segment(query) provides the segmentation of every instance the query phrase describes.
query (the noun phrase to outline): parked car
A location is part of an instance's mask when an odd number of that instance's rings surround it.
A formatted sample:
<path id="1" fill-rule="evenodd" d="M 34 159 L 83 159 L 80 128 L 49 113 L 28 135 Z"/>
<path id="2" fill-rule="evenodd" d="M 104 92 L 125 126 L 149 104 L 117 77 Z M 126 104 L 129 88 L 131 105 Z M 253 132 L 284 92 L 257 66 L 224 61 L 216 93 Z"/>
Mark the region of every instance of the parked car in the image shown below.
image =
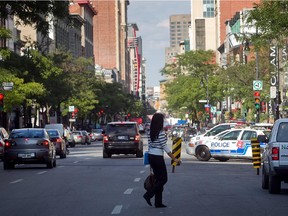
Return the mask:
<path id="1" fill-rule="evenodd" d="M 4 147 L 5 144 L 4 141 L 0 135 L 0 160 L 2 160 L 3 159 Z"/>
<path id="2" fill-rule="evenodd" d="M 91 139 L 87 131 L 83 130 L 82 133 L 85 139 L 85 143 L 88 145 L 92 144 L 91 143 Z"/>
<path id="3" fill-rule="evenodd" d="M 93 142 L 97 140 L 102 140 L 103 138 L 103 129 L 99 128 L 97 129 L 92 129 L 90 135 L 91 141 Z"/>
<path id="4" fill-rule="evenodd" d="M 110 158 L 112 154 L 136 154 L 136 157 L 143 157 L 143 141 L 136 122 L 112 122 L 108 123 L 104 132 L 103 143 L 103 158 Z"/>
<path id="5" fill-rule="evenodd" d="M 15 164 L 46 164 L 47 168 L 51 168 L 56 167 L 56 150 L 54 145 L 51 141 L 46 129 L 40 128 L 25 128 L 21 129 L 16 129 L 12 130 L 9 136 L 5 141 L 3 160 L 3 164 L 4 170 L 11 169 L 15 168 Z"/>
<path id="6" fill-rule="evenodd" d="M 85 137 L 82 132 L 83 131 L 72 131 L 72 135 L 76 145 L 77 144 L 85 145 L 86 141 L 85 142 Z"/>
<path id="7" fill-rule="evenodd" d="M 58 129 L 61 135 L 61 137 L 64 137 L 64 125 L 60 123 L 55 123 L 57 124 L 47 124 L 45 125 L 45 129 Z M 74 147 L 75 145 L 75 140 L 73 138 L 72 133 L 69 127 L 66 127 L 67 131 L 68 131 L 67 138 L 68 145 L 71 147 Z"/>
<path id="8" fill-rule="evenodd" d="M 198 160 L 203 161 L 207 161 L 211 158 L 221 161 L 226 161 L 232 158 L 253 159 L 252 154 L 251 139 L 255 138 L 259 135 L 265 135 L 262 130 L 257 130 L 249 128 L 242 129 L 231 129 L 226 132 L 222 132 L 222 136 L 217 136 L 217 135 L 213 138 L 209 138 L 201 139 L 195 142 L 195 141 L 191 142 L 186 145 L 186 153 L 195 156 Z M 263 150 L 264 144 L 260 145 Z"/>
<path id="9" fill-rule="evenodd" d="M 46 129 L 49 135 L 50 139 L 54 144 L 56 149 L 56 155 L 59 155 L 61 159 L 62 158 L 66 158 L 67 151 L 66 147 L 66 143 L 62 136 L 61 135 L 58 129 Z"/>
<path id="10" fill-rule="evenodd" d="M 8 138 L 9 134 L 8 133 L 4 127 L 0 127 L 0 136 L 3 140 L 4 139 Z"/>

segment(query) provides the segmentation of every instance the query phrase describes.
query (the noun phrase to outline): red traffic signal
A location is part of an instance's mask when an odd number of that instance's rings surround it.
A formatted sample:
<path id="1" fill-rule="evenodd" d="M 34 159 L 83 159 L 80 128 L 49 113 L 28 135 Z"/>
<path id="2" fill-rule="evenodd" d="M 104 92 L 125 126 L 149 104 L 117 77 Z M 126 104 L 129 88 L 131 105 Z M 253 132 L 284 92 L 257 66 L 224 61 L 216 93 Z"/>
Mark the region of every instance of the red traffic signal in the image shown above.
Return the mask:
<path id="1" fill-rule="evenodd" d="M 0 111 L 3 111 L 4 109 L 4 94 L 0 93 Z"/>

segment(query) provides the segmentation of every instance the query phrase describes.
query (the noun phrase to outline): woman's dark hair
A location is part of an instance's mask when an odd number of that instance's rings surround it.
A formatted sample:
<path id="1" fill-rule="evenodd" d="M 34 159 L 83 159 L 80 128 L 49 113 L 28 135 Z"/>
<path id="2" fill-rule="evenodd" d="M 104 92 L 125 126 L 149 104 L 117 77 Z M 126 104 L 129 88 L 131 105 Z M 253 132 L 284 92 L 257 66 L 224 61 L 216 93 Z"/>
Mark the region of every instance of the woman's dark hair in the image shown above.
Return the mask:
<path id="1" fill-rule="evenodd" d="M 164 115 L 160 113 L 155 113 L 152 118 L 150 126 L 150 139 L 153 141 L 157 139 L 161 130 L 163 129 L 164 119 Z"/>

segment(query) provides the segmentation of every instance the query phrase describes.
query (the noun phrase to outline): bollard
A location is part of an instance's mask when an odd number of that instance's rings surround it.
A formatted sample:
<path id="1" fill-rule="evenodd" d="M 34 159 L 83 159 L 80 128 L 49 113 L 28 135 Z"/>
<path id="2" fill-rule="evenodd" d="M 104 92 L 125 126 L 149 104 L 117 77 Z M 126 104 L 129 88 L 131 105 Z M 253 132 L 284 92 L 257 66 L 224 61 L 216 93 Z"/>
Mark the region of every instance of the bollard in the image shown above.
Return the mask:
<path id="1" fill-rule="evenodd" d="M 175 137 L 174 139 L 173 137 L 172 150 L 172 154 L 173 154 L 175 158 L 179 159 L 181 156 L 181 147 L 182 139 L 179 137 Z M 175 166 L 180 165 L 175 162 L 171 160 L 172 170 L 173 174 L 175 170 Z"/>
<path id="2" fill-rule="evenodd" d="M 260 147 L 260 143 L 256 140 L 258 139 L 255 138 L 251 139 L 252 156 L 253 158 L 253 167 L 256 168 L 257 168 L 257 175 L 259 175 L 259 169 L 261 166 L 261 160 Z"/>

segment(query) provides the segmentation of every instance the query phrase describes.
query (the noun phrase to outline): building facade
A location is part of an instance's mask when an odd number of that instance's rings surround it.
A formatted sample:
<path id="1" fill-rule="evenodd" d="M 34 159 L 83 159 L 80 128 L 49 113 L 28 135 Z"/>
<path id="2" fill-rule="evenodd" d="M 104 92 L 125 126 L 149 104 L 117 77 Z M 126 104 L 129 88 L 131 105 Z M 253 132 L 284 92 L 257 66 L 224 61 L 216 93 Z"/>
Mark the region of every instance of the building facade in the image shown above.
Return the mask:
<path id="1" fill-rule="evenodd" d="M 116 72 L 119 77 L 119 80 L 123 85 L 125 91 L 129 93 L 130 87 L 130 82 L 129 77 L 130 73 L 129 68 L 129 55 L 127 45 L 127 8 L 129 4 L 129 0 L 116 0 L 112 1 L 94 0 L 93 4 L 99 13 L 95 16 L 93 20 L 94 28 L 93 33 L 95 64 L 98 67 Z"/>

